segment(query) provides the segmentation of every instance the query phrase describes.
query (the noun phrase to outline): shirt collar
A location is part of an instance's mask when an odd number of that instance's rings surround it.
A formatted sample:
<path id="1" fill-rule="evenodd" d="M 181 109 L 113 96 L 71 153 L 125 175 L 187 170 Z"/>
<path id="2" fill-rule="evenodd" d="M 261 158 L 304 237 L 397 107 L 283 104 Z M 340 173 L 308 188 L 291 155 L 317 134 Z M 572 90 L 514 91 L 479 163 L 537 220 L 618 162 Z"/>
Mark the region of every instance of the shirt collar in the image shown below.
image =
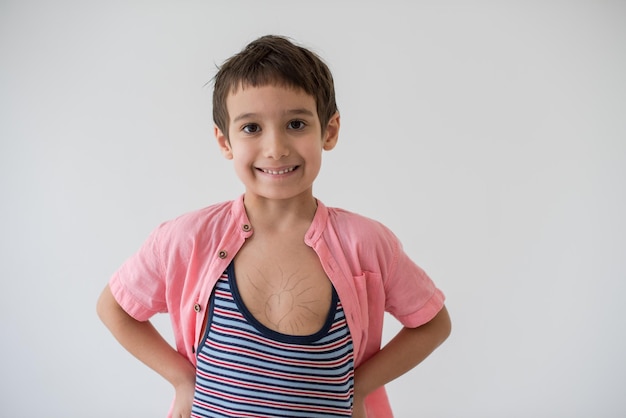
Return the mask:
<path id="1" fill-rule="evenodd" d="M 311 244 L 319 240 L 326 227 L 329 215 L 328 208 L 318 199 L 316 199 L 317 207 L 314 217 L 310 226 L 305 235 L 305 241 L 307 244 Z M 242 194 L 235 200 L 233 202 L 231 210 L 232 218 L 237 227 L 243 234 L 245 238 L 249 237 L 252 233 L 252 227 L 246 212 L 244 202 L 244 195 Z"/>
<path id="2" fill-rule="evenodd" d="M 311 244 L 315 242 L 320 238 L 326 227 L 329 215 L 328 209 L 320 200 L 316 199 L 317 204 L 317 208 L 314 217 L 310 226 L 305 236 L 305 241 L 307 244 Z"/>

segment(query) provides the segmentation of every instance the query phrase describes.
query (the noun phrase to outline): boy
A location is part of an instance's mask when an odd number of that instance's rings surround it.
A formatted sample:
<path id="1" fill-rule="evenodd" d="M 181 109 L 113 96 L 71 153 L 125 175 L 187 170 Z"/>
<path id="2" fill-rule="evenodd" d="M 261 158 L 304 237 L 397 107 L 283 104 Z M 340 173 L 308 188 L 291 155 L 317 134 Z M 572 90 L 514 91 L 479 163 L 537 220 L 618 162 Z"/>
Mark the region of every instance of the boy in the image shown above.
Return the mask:
<path id="1" fill-rule="evenodd" d="M 415 367 L 449 336 L 450 324 L 443 296 L 426 274 L 407 257 L 396 237 L 380 223 L 340 209 L 326 207 L 313 196 L 312 185 L 320 169 L 322 152 L 332 150 L 337 142 L 340 125 L 331 72 L 318 56 L 282 37 L 264 35 L 222 64 L 214 80 L 213 111 L 216 139 L 223 155 L 233 162 L 236 173 L 245 186 L 244 195 L 233 201 L 217 204 L 164 223 L 153 232 L 141 249 L 116 272 L 98 300 L 98 314 L 113 334 L 127 350 L 170 382 L 176 391 L 170 417 L 335 417 L 384 418 L 392 415 L 383 385 Z M 175 334 L 176 351 L 160 336 L 147 319 L 159 312 L 169 312 Z M 380 349 L 384 310 L 395 316 L 405 326 L 384 348 Z"/>

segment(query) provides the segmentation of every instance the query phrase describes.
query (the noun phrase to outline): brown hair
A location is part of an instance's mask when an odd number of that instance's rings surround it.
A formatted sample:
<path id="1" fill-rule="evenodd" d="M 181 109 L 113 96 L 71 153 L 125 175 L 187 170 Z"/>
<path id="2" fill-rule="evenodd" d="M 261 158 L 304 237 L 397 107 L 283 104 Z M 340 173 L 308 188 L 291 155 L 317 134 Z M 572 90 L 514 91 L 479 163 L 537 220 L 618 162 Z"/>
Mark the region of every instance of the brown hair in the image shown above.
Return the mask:
<path id="1" fill-rule="evenodd" d="M 330 119 L 338 111 L 335 99 L 334 83 L 330 70 L 320 57 L 311 51 L 295 44 L 285 36 L 267 35 L 257 39 L 250 43 L 240 52 L 225 61 L 219 68 L 213 80 L 214 84 L 213 99 L 213 119 L 218 128 L 228 137 L 228 126 L 229 118 L 226 102 L 228 95 L 241 87 L 249 86 L 256 87 L 272 84 L 301 89 L 315 98 L 318 116 L 321 124 L 322 132 L 324 132 Z"/>

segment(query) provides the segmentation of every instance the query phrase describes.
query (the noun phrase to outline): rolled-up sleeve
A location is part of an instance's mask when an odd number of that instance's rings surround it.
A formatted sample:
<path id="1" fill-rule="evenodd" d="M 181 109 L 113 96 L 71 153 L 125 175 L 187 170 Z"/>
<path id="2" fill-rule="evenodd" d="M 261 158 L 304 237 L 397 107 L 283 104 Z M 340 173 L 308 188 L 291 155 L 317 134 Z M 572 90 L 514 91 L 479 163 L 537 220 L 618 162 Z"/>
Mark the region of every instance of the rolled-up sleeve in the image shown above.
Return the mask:
<path id="1" fill-rule="evenodd" d="M 444 306 L 445 297 L 442 291 L 436 287 L 434 283 L 425 271 L 414 262 L 404 251 L 400 242 L 395 236 L 391 235 L 387 237 L 389 241 L 388 248 L 393 251 L 391 264 L 384 278 L 384 285 L 386 298 L 385 305 L 385 310 L 394 316 L 406 327 L 414 328 L 429 322 Z"/>
<path id="2" fill-rule="evenodd" d="M 159 247 L 159 234 L 161 226 L 152 233 L 136 253 L 124 262 L 120 268 L 114 273 L 109 282 L 110 289 L 117 302 L 131 316 L 140 321 L 144 321 L 156 314 L 167 312 L 165 275 L 160 255 L 161 251 Z"/>

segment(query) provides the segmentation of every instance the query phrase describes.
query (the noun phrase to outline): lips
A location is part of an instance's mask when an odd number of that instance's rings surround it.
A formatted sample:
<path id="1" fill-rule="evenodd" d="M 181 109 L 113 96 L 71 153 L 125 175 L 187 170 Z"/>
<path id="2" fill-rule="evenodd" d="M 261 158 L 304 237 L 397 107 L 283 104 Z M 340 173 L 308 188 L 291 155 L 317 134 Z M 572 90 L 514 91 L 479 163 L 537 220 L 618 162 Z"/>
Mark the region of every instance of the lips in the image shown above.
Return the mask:
<path id="1" fill-rule="evenodd" d="M 292 167 L 277 169 L 272 169 L 260 168 L 261 171 L 268 174 L 275 175 L 279 175 L 288 173 L 293 171 L 299 166 L 292 166 Z"/>

